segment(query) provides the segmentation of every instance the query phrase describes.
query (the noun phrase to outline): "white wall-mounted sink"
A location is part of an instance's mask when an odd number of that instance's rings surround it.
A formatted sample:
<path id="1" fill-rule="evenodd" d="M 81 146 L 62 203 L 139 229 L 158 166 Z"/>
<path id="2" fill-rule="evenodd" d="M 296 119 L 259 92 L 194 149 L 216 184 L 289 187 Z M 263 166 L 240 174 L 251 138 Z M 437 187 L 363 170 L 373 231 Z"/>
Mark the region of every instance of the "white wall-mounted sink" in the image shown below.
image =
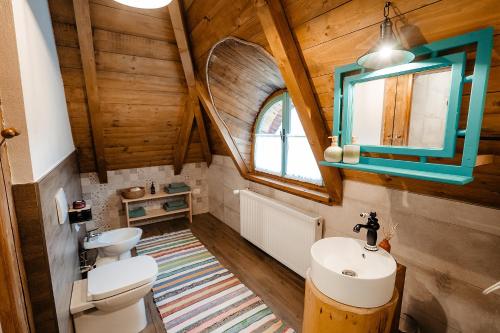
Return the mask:
<path id="1" fill-rule="evenodd" d="M 131 228 L 122 228 L 104 232 L 98 236 L 90 240 L 84 242 L 84 249 L 92 249 L 97 248 L 99 252 L 99 257 L 119 257 L 119 259 L 124 259 L 130 257 L 130 251 L 139 241 L 142 235 L 142 229 L 133 227 Z"/>
<path id="2" fill-rule="evenodd" d="M 374 252 L 364 249 L 365 242 L 353 238 L 333 237 L 319 240 L 311 247 L 311 266 L 310 277 L 315 286 L 324 294 L 338 302 L 355 307 L 369 308 L 381 306 L 391 301 L 394 289 L 397 265 L 393 257 L 383 249 Z"/>

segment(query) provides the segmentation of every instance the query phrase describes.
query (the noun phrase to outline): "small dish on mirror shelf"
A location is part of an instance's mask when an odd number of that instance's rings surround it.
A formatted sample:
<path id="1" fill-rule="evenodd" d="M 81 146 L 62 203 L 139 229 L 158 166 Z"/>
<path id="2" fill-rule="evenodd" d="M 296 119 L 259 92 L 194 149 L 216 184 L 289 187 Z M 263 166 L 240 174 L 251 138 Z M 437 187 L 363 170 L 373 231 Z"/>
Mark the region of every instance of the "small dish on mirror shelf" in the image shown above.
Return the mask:
<path id="1" fill-rule="evenodd" d="M 138 199 L 144 197 L 145 193 L 145 188 L 143 187 L 131 187 L 121 191 L 122 196 L 126 199 Z"/>

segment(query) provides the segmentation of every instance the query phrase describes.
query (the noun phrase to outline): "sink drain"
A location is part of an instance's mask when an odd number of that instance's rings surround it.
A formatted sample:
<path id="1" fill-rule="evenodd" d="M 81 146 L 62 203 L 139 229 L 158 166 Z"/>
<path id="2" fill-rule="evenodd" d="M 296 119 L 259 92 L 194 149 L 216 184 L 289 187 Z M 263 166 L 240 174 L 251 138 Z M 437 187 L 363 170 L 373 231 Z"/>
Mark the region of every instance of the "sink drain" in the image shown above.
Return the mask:
<path id="1" fill-rule="evenodd" d="M 348 276 L 352 277 L 356 277 L 357 275 L 357 273 L 355 271 L 347 269 L 346 269 L 342 271 L 342 274 Z"/>

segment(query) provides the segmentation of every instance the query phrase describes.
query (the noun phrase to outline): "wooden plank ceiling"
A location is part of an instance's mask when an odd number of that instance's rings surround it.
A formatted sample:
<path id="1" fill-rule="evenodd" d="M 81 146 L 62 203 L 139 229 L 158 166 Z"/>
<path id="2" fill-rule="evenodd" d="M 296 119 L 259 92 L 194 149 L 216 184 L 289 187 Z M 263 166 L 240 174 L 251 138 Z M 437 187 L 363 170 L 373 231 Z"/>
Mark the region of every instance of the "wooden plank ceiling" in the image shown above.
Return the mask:
<path id="1" fill-rule="evenodd" d="M 103 123 L 105 160 L 108 169 L 127 168 L 161 164 L 173 164 L 174 153 L 188 92 L 168 10 L 138 10 L 122 6 L 111 0 L 90 0 L 90 13 L 93 31 L 97 74 Z M 474 183 L 462 187 L 352 171 L 343 171 L 344 178 L 427 194 L 457 199 L 500 208 L 500 14 L 497 0 L 483 0 L 472 5 L 465 0 L 401 0 L 394 3 L 398 14 L 391 11 L 403 43 L 412 46 L 434 41 L 488 26 L 495 28 L 494 52 L 481 138 L 480 154 L 493 154 L 495 163 L 476 167 Z M 382 18 L 383 0 L 281 0 L 284 11 L 312 90 L 330 130 L 332 126 L 333 102 L 333 69 L 337 66 L 354 62 L 358 56 L 371 47 L 378 34 L 378 25 Z M 184 0 L 183 4 L 195 73 L 199 76 L 197 91 L 206 91 L 204 69 L 210 48 L 223 37 L 234 36 L 261 45 L 272 53 L 255 8 L 255 0 Z M 82 70 L 71 0 L 49 0 L 75 142 L 79 149 L 82 172 L 95 170 L 95 165 Z M 214 124 L 205 117 L 211 151 L 216 154 L 229 154 Z M 203 161 L 203 155 L 198 132 L 195 128 L 190 137 L 186 161 Z"/>
<path id="2" fill-rule="evenodd" d="M 104 163 L 108 170 L 167 164 L 172 164 L 188 95 L 188 90 L 172 24 L 167 7 L 157 10 L 141 10 L 121 5 L 112 0 L 89 0 L 90 19 L 93 35 L 93 46 L 95 53 L 96 80 L 99 100 L 97 105 L 102 121 L 102 137 L 93 136 L 94 124 L 89 118 L 89 105 L 94 106 L 95 94 L 88 89 L 87 77 L 80 50 L 83 41 L 78 38 L 72 0 L 49 0 L 56 42 L 75 144 L 78 150 L 81 172 L 96 171 L 93 140 L 102 142 Z M 199 133 L 195 122 L 193 131 L 188 133 L 185 162 L 202 162 L 204 157 Z"/>
<path id="3" fill-rule="evenodd" d="M 398 18 L 394 21 L 404 43 L 411 46 L 434 41 L 488 26 L 493 26 L 495 30 L 494 50 L 479 152 L 494 155 L 494 163 L 476 167 L 474 182 L 465 186 L 456 186 L 353 171 L 343 171 L 344 178 L 431 195 L 456 199 L 500 208 L 500 13 L 497 0 L 483 0 L 472 6 L 465 0 L 401 0 L 394 3 L 398 10 Z M 317 100 L 330 129 L 332 125 L 333 107 L 333 69 L 337 66 L 352 63 L 364 52 L 371 47 L 378 35 L 378 25 L 383 18 L 382 11 L 385 1 L 381 0 L 333 0 L 319 1 L 297 0 L 281 0 L 300 53 L 305 64 L 307 73 Z M 190 36 L 194 61 L 199 73 L 203 73 L 208 53 L 212 45 L 224 37 L 233 36 L 259 44 L 272 53 L 254 7 L 256 0 L 224 0 L 212 1 L 195 0 L 185 1 L 186 21 Z M 221 153 L 219 141 L 214 141 L 213 152 Z M 209 138 L 216 137 L 213 125 L 209 124 Z M 391 10 L 391 18 L 396 15 Z M 468 103 L 465 96 L 464 104 Z M 462 114 L 462 124 L 465 118 Z"/>

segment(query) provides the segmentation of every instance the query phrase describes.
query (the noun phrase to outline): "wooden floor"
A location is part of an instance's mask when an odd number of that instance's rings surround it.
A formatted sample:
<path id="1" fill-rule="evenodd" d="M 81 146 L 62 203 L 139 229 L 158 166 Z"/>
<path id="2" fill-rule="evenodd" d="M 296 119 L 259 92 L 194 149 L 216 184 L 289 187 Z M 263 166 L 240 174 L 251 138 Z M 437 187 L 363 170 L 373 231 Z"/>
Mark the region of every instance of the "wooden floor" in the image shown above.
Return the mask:
<path id="1" fill-rule="evenodd" d="M 236 232 L 210 214 L 202 214 L 193 217 L 193 224 L 190 226 L 186 219 L 174 220 L 140 227 L 143 229 L 143 238 L 158 235 L 189 228 L 193 233 L 222 264 L 239 278 L 245 285 L 259 296 L 274 312 L 278 316 L 298 331 L 300 330 L 302 323 L 304 292 L 304 279 L 287 268 L 245 240 Z M 166 332 L 150 293 L 146 298 L 146 309 L 148 313 L 148 325 L 143 333 L 153 333 Z"/>

